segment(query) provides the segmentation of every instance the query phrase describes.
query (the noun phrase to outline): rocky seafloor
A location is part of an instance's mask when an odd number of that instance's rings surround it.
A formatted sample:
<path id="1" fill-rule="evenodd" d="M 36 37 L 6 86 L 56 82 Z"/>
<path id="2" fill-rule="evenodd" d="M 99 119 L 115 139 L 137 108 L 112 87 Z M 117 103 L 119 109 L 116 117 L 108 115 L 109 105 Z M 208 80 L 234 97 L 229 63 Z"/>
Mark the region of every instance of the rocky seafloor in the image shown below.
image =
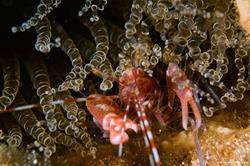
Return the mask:
<path id="1" fill-rule="evenodd" d="M 119 95 L 119 86 L 116 80 L 121 77 L 124 71 L 134 67 L 140 67 L 150 77 L 156 80 L 162 95 L 157 102 L 163 108 L 168 105 L 168 86 L 165 73 L 170 63 L 176 63 L 193 83 L 193 89 L 198 95 L 202 110 L 203 125 L 199 130 L 199 141 L 205 165 L 250 165 L 250 96 L 249 92 L 250 86 L 250 51 L 249 36 L 240 24 L 240 16 L 235 1 L 217 0 L 135 0 L 131 1 L 113 0 L 78 0 L 74 1 L 62 0 L 21 0 L 0 0 L 0 14 L 1 18 L 0 35 L 0 66 L 0 88 L 1 92 L 0 101 L 0 165 L 150 165 L 146 149 L 144 143 L 142 133 L 129 132 L 129 142 L 124 144 L 122 158 L 118 157 L 118 146 L 112 145 L 95 123 L 84 102 L 76 102 L 73 98 L 86 97 L 92 94 Z M 187 131 L 182 128 L 180 102 L 177 96 L 171 112 L 163 112 L 167 119 L 167 127 L 160 126 L 154 115 L 154 109 L 147 112 L 162 165 L 199 165 L 200 162 L 197 155 L 191 126 Z M 40 104 L 41 107 L 29 108 L 21 111 L 7 112 L 29 104 Z M 68 102 L 55 105 L 51 102 L 66 99 L 72 99 Z M 127 105 L 117 100 L 121 109 L 125 109 Z M 134 57 L 136 50 L 140 50 L 140 56 Z M 132 110 L 130 116 L 136 119 Z M 191 107 L 189 117 L 193 117 Z"/>

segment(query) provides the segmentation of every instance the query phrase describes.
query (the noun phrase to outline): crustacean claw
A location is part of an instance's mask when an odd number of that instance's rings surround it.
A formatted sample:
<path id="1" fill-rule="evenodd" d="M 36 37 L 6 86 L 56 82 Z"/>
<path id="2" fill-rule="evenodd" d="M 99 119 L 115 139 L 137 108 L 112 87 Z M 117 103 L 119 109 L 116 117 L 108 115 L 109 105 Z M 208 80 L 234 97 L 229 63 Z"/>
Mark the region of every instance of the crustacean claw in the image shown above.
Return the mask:
<path id="1" fill-rule="evenodd" d="M 134 132 L 138 132 L 139 128 L 138 130 L 138 125 L 136 123 L 129 119 L 128 118 L 125 124 L 125 130 L 130 129 L 132 129 Z"/>
<path id="2" fill-rule="evenodd" d="M 124 118 L 124 114 L 121 110 L 119 106 L 114 102 L 112 101 L 117 97 L 113 96 L 107 96 L 96 94 L 89 96 L 86 101 L 86 105 L 89 111 L 93 116 L 96 120 L 96 121 L 101 127 L 101 128 L 109 133 L 110 142 L 116 145 L 121 144 L 127 141 L 129 137 L 125 131 L 129 129 L 131 129 L 136 132 L 138 131 L 138 127 L 137 124 L 130 119 L 128 117 L 125 121 Z"/>
<path id="3" fill-rule="evenodd" d="M 109 132 L 110 134 L 109 139 L 110 137 L 110 142 L 115 145 L 122 144 L 127 141 L 128 141 L 128 137 L 129 138 L 125 130 L 131 129 L 136 132 L 138 131 L 138 127 L 136 123 L 129 119 L 127 119 L 124 123 L 123 117 L 114 113 L 109 113 L 104 117 L 102 125 L 104 130 L 110 131 Z"/>
<path id="4" fill-rule="evenodd" d="M 184 129 L 187 130 L 188 122 L 190 122 L 192 128 L 197 152 L 199 157 L 200 165 L 204 165 L 204 161 L 202 155 L 202 151 L 201 151 L 198 139 L 198 134 L 197 136 L 198 129 L 201 125 L 202 122 L 201 117 L 201 108 L 198 96 L 194 90 L 194 87 L 192 83 L 187 77 L 183 70 L 180 69 L 177 64 L 173 63 L 169 63 L 168 69 L 166 73 L 167 77 L 168 89 L 169 101 L 168 106 L 173 109 L 174 99 L 175 95 L 177 95 L 180 100 L 181 104 L 182 114 L 182 124 Z M 190 105 L 193 111 L 195 118 L 195 123 L 193 119 L 188 116 L 188 105 Z"/>
<path id="5" fill-rule="evenodd" d="M 188 120 L 188 104 L 190 104 L 194 114 L 195 118 L 196 129 L 197 127 L 198 129 L 201 125 L 201 117 L 199 108 L 194 98 L 194 95 L 192 91 L 188 89 L 187 91 L 181 92 L 184 94 L 180 94 L 181 96 L 182 97 L 177 96 L 180 98 L 182 111 L 182 121 L 183 127 L 186 131 L 187 130 Z M 180 91 L 179 93 L 181 93 Z"/>
<path id="6" fill-rule="evenodd" d="M 195 118 L 195 124 L 197 129 L 201 126 L 201 122 L 202 122 L 200 113 L 201 109 L 198 97 L 196 93 L 194 92 L 193 87 L 191 82 L 187 77 L 185 73 L 179 68 L 177 64 L 173 63 L 169 63 L 168 69 L 166 73 L 168 85 L 169 101 L 169 106 L 172 108 L 174 101 L 173 102 L 175 93 L 177 93 L 176 94 L 180 100 L 181 104 L 182 114 L 182 124 L 184 129 L 187 130 L 188 122 L 188 105 L 190 104 L 191 107 L 193 111 Z"/>

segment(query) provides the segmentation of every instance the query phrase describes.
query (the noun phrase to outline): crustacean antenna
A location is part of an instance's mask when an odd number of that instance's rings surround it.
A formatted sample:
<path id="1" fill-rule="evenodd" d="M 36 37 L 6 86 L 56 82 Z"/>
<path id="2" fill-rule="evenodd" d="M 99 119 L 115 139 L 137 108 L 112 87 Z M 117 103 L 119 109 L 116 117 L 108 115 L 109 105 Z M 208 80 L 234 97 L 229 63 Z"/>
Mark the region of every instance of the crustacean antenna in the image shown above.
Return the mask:
<path id="1" fill-rule="evenodd" d="M 204 79 L 201 79 L 202 84 L 206 87 L 209 93 L 216 102 L 218 104 L 222 103 L 221 102 L 219 97 L 218 96 L 211 87 L 208 83 L 206 79 L 202 78 Z"/>
<path id="2" fill-rule="evenodd" d="M 148 149 L 148 152 L 150 163 L 151 166 L 158 165 L 156 166 L 160 165 L 160 160 L 158 152 L 153 138 L 153 135 L 150 128 L 145 111 L 145 110 L 143 106 L 143 102 L 140 102 L 138 99 L 136 102 L 135 108 L 136 107 L 137 116 L 139 117 L 139 121 L 143 134 L 144 141 L 147 149 Z M 123 119 L 124 123 L 126 122 L 128 112 L 129 112 L 130 105 L 129 103 L 126 107 L 125 112 Z M 122 152 L 123 144 L 119 144 L 118 156 L 120 157 L 122 156 Z M 122 132 L 126 131 L 125 130 L 125 128 L 123 128 Z"/>
<path id="3" fill-rule="evenodd" d="M 139 116 L 139 120 L 140 126 L 142 131 L 145 144 L 145 145 L 148 150 L 148 154 L 151 166 L 157 165 L 158 166 L 160 165 L 160 159 L 153 136 L 145 110 L 144 106 L 145 104 L 145 96 L 142 94 L 136 94 L 135 92 L 135 96 L 137 96 L 134 98 L 135 108 L 138 118 Z M 136 49 L 134 53 L 134 64 L 137 68 L 139 65 L 139 59 L 141 59 L 142 54 L 141 49 Z M 141 76 L 133 77 L 134 78 L 136 90 L 134 90 L 139 92 L 138 86 L 139 88 L 140 86 L 136 80 Z M 139 70 L 136 70 L 136 76 L 138 71 Z M 131 72 L 134 73 L 134 72 L 135 71 Z"/>
<path id="4" fill-rule="evenodd" d="M 150 128 L 149 123 L 147 119 L 147 118 L 144 107 L 143 106 L 143 101 L 137 100 L 136 105 L 135 104 L 137 114 L 139 118 L 140 124 L 143 134 L 144 141 L 146 146 L 148 150 L 148 153 L 151 166 L 155 165 L 159 166 L 160 164 L 160 159 L 157 148 L 156 147 L 153 137 L 153 135 Z"/>
<path id="5" fill-rule="evenodd" d="M 0 113 L 4 113 L 11 112 L 21 111 L 29 109 L 41 107 L 47 104 L 50 104 L 55 105 L 67 103 L 74 102 L 84 102 L 86 101 L 86 97 L 82 97 L 80 98 L 70 98 L 62 100 L 58 100 L 50 102 L 51 103 L 35 104 L 23 105 L 15 107 L 16 108 L 9 108 L 4 110 L 0 110 Z"/>
<path id="6" fill-rule="evenodd" d="M 130 106 L 129 103 L 126 107 L 125 112 L 123 119 L 124 125 L 127 119 L 127 115 L 129 111 Z M 123 143 L 119 144 L 118 152 L 118 156 L 121 157 L 122 155 L 123 144 L 121 144 Z M 123 127 L 122 130 L 122 135 L 124 133 L 125 129 L 125 127 Z"/>
<path id="7" fill-rule="evenodd" d="M 193 119 L 189 117 L 189 121 L 191 124 L 193 134 L 195 142 L 195 145 L 199 160 L 199 164 L 200 166 L 204 166 L 205 165 L 204 163 L 202 151 L 199 143 L 198 136 L 198 129 L 196 127 L 195 123 Z"/>

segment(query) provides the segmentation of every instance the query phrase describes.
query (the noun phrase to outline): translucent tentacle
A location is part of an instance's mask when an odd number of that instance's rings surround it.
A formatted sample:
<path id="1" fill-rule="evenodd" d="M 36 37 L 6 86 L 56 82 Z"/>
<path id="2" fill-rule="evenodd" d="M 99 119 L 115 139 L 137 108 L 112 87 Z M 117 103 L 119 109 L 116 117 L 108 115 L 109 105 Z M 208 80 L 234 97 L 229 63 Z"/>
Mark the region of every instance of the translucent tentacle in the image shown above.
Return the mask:
<path id="1" fill-rule="evenodd" d="M 15 33 L 19 31 L 23 32 L 28 29 L 35 26 L 48 14 L 55 8 L 57 8 L 59 4 L 60 4 L 62 0 L 40 0 L 40 2 L 37 7 L 36 13 L 26 21 L 21 24 L 21 26 L 13 26 L 11 29 L 12 32 Z"/>
<path id="2" fill-rule="evenodd" d="M 20 67 L 18 59 L 12 53 L 8 53 L 8 55 L 1 55 L 0 58 L 0 63 L 2 68 L 4 80 L 4 83 L 2 92 L 2 96 L 0 96 L 0 110 L 4 110 L 5 109 L 12 103 L 16 96 L 19 89 L 20 81 Z"/>
<path id="3" fill-rule="evenodd" d="M 72 148 L 77 152 L 82 153 L 80 154 L 84 157 L 86 152 L 84 148 L 81 144 L 76 141 L 77 140 L 65 134 L 58 131 L 51 133 L 50 135 L 54 138 L 55 142 L 55 143 L 64 145 L 65 146 L 71 147 Z"/>
<path id="4" fill-rule="evenodd" d="M 47 125 L 50 131 L 55 131 L 57 126 L 56 123 L 57 123 L 54 117 L 54 108 L 55 108 L 53 104 L 51 104 L 53 100 L 52 90 L 51 89 L 49 77 L 47 69 L 41 56 L 33 56 L 29 54 L 27 54 L 25 58 L 21 58 L 29 74 L 34 87 L 40 99 L 40 103 L 42 106 L 42 110 L 44 114 L 47 121 Z"/>
<path id="5" fill-rule="evenodd" d="M 7 138 L 6 140 L 8 144 L 12 147 L 19 147 L 22 141 L 23 136 L 22 133 L 20 126 L 16 123 L 15 122 L 15 121 L 11 115 L 7 114 L 1 116 L 1 121 L 4 121 L 4 126 L 6 130 L 8 135 L 7 134 Z"/>
<path id="6" fill-rule="evenodd" d="M 52 43 L 50 42 L 51 38 L 51 28 L 49 19 L 46 17 L 45 17 L 40 21 L 39 21 L 37 25 L 35 27 L 37 34 L 37 40 L 35 46 L 36 50 L 43 53 L 48 53 L 50 52 L 52 47 L 59 47 L 60 45 L 60 40 L 61 39 L 57 38 L 55 40 L 56 43 Z"/>
<path id="7" fill-rule="evenodd" d="M 65 131 L 66 134 L 70 136 L 72 136 L 81 140 L 81 141 L 85 146 L 88 150 L 88 155 L 92 156 L 94 159 L 96 154 L 97 149 L 94 146 L 91 138 L 89 134 L 87 132 L 85 127 L 85 129 L 79 128 L 72 123 L 64 117 L 64 116 L 59 107 L 56 107 L 55 112 L 55 118 L 57 119 L 58 123 L 58 127 L 61 131 Z M 71 139 L 73 139 L 72 137 Z"/>
<path id="8" fill-rule="evenodd" d="M 83 64 L 82 60 L 81 55 L 78 49 L 73 41 L 65 31 L 61 25 L 57 25 L 56 27 L 55 36 L 59 36 L 61 40 L 61 48 L 64 53 L 69 57 L 73 67 L 69 73 L 66 77 L 65 81 L 60 85 L 58 86 L 57 91 L 64 91 L 70 89 L 72 89 L 76 91 L 80 91 L 83 87 L 83 80 L 85 79 L 86 75 L 83 71 Z"/>
<path id="9" fill-rule="evenodd" d="M 26 110 L 15 112 L 13 112 L 12 115 L 16 120 L 23 128 L 26 132 L 32 136 L 33 138 L 46 147 L 47 147 L 47 150 L 51 151 L 51 154 L 55 152 L 56 149 L 53 138 L 49 136 L 49 135 L 43 127 L 38 124 L 40 124 L 38 120 L 32 110 L 28 109 Z M 26 105 L 27 104 L 20 93 L 19 93 L 13 105 L 16 106 L 22 105 Z"/>
<path id="10" fill-rule="evenodd" d="M 91 33 L 94 38 L 96 46 L 96 50 L 95 54 L 91 60 L 89 64 L 95 68 L 104 62 L 109 49 L 109 39 L 108 32 L 105 26 L 103 21 L 100 19 L 99 21 L 92 23 L 89 21 L 84 17 L 81 20 L 82 24 L 86 26 L 91 32 Z"/>
<path id="11" fill-rule="evenodd" d="M 85 13 L 90 9 L 91 9 L 92 13 L 92 15 L 89 20 L 92 22 L 98 21 L 99 20 L 99 16 L 97 15 L 97 11 L 103 11 L 106 4 L 107 4 L 107 0 L 99 0 L 97 6 L 96 4 L 92 4 L 92 1 L 94 0 L 86 0 L 85 3 L 85 4 L 82 8 L 78 13 L 79 16 L 81 16 Z"/>

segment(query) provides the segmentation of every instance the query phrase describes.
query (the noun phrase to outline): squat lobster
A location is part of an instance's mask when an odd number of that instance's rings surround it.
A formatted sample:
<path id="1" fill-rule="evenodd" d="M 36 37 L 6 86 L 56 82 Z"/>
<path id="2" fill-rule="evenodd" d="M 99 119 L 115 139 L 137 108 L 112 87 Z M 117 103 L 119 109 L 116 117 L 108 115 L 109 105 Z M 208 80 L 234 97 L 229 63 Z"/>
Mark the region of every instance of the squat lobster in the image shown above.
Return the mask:
<path id="1" fill-rule="evenodd" d="M 155 80 L 147 75 L 140 67 L 134 67 L 124 71 L 118 80 L 119 86 L 119 96 L 120 102 L 126 106 L 125 113 L 122 114 L 118 105 L 110 101 L 112 96 L 91 95 L 87 99 L 86 103 L 89 110 L 96 119 L 100 119 L 100 116 L 91 112 L 93 112 L 102 110 L 104 114 L 99 122 L 100 123 L 105 121 L 105 117 L 110 115 L 112 111 L 112 117 L 119 119 L 116 121 L 109 119 L 113 126 L 112 128 L 107 128 L 102 124 L 102 129 L 110 131 L 110 140 L 112 144 L 117 144 L 121 145 L 129 139 L 125 131 L 130 128 L 137 132 L 138 128 L 136 127 L 136 123 L 129 119 L 127 115 L 130 109 L 135 110 L 139 120 L 140 128 L 142 131 L 145 144 L 148 150 L 148 153 L 151 165 L 160 165 L 160 160 L 148 119 L 147 118 L 148 111 L 156 109 L 154 109 L 160 99 L 161 92 L 159 86 Z M 201 119 L 199 99 L 193 88 L 192 84 L 183 71 L 174 63 L 170 63 L 166 72 L 168 91 L 168 107 L 172 110 L 174 103 L 175 96 L 177 95 L 181 102 L 182 114 L 182 124 L 184 129 L 187 131 L 188 119 L 193 127 L 198 154 L 202 157 L 199 147 L 198 139 L 196 131 L 201 125 Z M 190 104 L 194 113 L 196 122 L 194 127 L 194 123 L 191 118 L 188 118 L 188 104 Z M 161 124 L 164 124 L 164 120 L 162 117 L 162 112 L 157 111 L 153 112 Z M 113 139 L 116 137 L 112 133 L 117 127 L 119 138 Z M 140 56 L 140 51 L 136 50 L 135 56 Z"/>
<path id="2" fill-rule="evenodd" d="M 150 128 L 150 124 L 147 118 L 146 112 L 148 108 L 152 108 L 155 102 L 158 97 L 159 89 L 157 84 L 154 79 L 146 75 L 142 69 L 136 67 L 124 71 L 119 79 L 119 96 L 120 102 L 126 106 L 125 113 L 121 112 L 119 106 L 113 102 L 114 96 L 105 96 L 96 94 L 87 97 L 86 104 L 89 111 L 99 123 L 103 129 L 109 132 L 110 142 L 115 145 L 119 144 L 119 157 L 121 154 L 121 150 L 122 144 L 128 140 L 128 135 L 124 132 L 128 129 L 132 129 L 136 132 L 138 131 L 137 124 L 127 117 L 129 112 L 132 108 L 136 112 L 143 135 L 146 147 L 147 147 L 151 165 L 160 165 L 160 160 L 159 156 L 153 137 L 153 135 Z"/>

